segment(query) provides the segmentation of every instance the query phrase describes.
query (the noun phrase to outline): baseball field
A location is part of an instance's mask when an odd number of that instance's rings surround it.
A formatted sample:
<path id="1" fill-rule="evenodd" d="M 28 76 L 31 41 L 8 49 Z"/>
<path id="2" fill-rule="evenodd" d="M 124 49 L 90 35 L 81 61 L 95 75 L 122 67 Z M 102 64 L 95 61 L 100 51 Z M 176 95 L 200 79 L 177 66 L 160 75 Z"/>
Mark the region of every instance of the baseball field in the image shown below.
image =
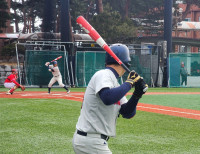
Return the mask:
<path id="1" fill-rule="evenodd" d="M 85 89 L 83 88 L 71 88 L 71 93 L 67 95 L 63 88 L 53 88 L 51 94 L 49 95 L 46 88 L 28 88 L 23 92 L 18 90 L 12 95 L 5 95 L 6 89 L 4 88 L 0 88 L 0 153 L 18 153 L 23 154 L 32 153 L 45 154 L 43 153 L 68 154 L 73 154 L 72 143 L 72 138 L 75 130 L 75 126 L 80 113 L 81 103 L 82 102 Z M 150 88 L 146 94 L 140 99 L 137 109 L 137 113 L 135 117 L 129 120 L 119 117 L 117 121 L 117 136 L 108 141 L 109 147 L 114 154 L 183 154 L 195 154 L 200 153 L 200 88 Z M 127 94 L 127 98 L 131 97 L 132 92 Z"/>

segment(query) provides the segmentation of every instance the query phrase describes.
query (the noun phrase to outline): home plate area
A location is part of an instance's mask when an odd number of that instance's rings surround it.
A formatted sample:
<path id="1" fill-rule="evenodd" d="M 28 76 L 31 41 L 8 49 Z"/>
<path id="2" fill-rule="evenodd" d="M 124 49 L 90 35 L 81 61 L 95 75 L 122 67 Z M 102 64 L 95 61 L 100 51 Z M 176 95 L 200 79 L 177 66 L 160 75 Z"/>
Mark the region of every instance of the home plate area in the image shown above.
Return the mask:
<path id="1" fill-rule="evenodd" d="M 30 92 L 31 91 L 18 92 L 18 91 L 16 92 L 12 95 L 6 95 L 5 92 L 0 92 L 0 97 L 3 98 L 36 98 L 57 99 L 66 99 L 78 101 L 82 101 L 83 99 L 84 93 L 82 92 L 72 92 L 69 94 L 68 94 L 65 92 L 51 92 L 50 94 L 46 92 L 38 92 L 34 91 Z"/>

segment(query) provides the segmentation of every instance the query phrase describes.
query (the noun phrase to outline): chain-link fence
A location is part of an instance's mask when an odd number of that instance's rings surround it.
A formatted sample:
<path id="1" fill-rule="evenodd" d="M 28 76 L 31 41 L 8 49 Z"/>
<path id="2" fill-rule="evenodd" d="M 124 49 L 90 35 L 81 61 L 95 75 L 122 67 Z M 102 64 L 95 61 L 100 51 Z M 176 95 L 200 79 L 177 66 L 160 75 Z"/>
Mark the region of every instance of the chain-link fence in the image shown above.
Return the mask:
<path id="1" fill-rule="evenodd" d="M 26 50 L 25 57 L 24 69 L 24 73 L 25 85 L 28 86 L 38 86 L 42 87 L 43 86 L 47 86 L 49 82 L 52 77 L 52 73 L 48 71 L 48 69 L 45 65 L 44 66 L 45 62 L 49 62 L 54 59 L 60 56 L 62 56 L 62 58 L 58 60 L 58 66 L 60 71 L 62 75 L 63 82 L 68 85 L 69 85 L 69 79 L 67 61 L 68 58 L 67 53 L 66 53 L 62 51 L 49 51 L 41 50 L 43 51 Z M 55 85 L 58 85 L 56 82 Z"/>
<path id="2" fill-rule="evenodd" d="M 137 72 L 142 76 L 149 86 L 155 86 L 155 81 L 157 85 L 158 84 L 160 76 L 162 76 L 162 71 L 159 70 L 159 59 L 158 54 L 160 51 L 159 46 L 155 46 L 150 44 L 150 45 L 143 46 L 139 45 L 128 45 L 130 52 L 131 61 L 131 65 L 130 70 L 134 70 Z M 76 54 L 76 86 L 81 87 L 85 87 L 87 86 L 89 81 L 94 73 L 99 70 L 105 68 L 105 51 L 101 50 L 103 51 L 77 51 Z M 126 73 L 123 77 L 122 82 L 126 80 L 127 79 L 128 73 Z M 162 80 L 161 83 L 159 84 L 162 84 Z"/>

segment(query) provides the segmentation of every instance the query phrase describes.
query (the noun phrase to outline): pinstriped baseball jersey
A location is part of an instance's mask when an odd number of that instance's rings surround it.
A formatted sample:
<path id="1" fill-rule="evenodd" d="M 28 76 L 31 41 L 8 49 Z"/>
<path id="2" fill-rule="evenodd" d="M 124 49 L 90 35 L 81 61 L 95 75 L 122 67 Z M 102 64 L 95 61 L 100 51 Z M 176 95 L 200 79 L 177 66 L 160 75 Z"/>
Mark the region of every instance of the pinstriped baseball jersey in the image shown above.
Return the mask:
<path id="1" fill-rule="evenodd" d="M 80 116 L 77 123 L 76 128 L 81 131 L 83 131 L 89 133 L 96 133 L 103 134 L 109 136 L 115 136 L 116 134 L 116 122 L 119 112 L 121 105 L 127 102 L 127 100 L 125 96 L 118 102 L 114 104 L 110 105 L 105 105 L 100 98 L 98 93 L 101 89 L 106 88 L 112 88 L 120 86 L 117 80 L 117 79 L 112 71 L 108 69 L 97 71 L 91 79 L 88 85 L 85 93 L 83 102 Z"/>

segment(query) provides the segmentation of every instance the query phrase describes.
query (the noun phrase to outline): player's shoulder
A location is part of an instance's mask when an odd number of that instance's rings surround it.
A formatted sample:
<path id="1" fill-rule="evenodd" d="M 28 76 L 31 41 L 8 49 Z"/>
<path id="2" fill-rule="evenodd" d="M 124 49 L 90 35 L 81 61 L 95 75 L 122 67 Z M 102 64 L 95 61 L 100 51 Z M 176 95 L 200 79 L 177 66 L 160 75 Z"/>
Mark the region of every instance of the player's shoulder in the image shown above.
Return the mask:
<path id="1" fill-rule="evenodd" d="M 102 69 L 98 71 L 94 74 L 105 74 L 109 73 L 109 70 L 107 69 Z"/>
<path id="2" fill-rule="evenodd" d="M 108 69 L 104 69 L 97 71 L 94 75 L 94 76 L 98 76 L 102 77 L 111 76 L 112 75 L 112 71 L 111 71 Z"/>
<path id="3" fill-rule="evenodd" d="M 14 74 L 10 74 L 9 76 L 8 74 L 8 78 L 12 78 L 15 77 Z"/>

